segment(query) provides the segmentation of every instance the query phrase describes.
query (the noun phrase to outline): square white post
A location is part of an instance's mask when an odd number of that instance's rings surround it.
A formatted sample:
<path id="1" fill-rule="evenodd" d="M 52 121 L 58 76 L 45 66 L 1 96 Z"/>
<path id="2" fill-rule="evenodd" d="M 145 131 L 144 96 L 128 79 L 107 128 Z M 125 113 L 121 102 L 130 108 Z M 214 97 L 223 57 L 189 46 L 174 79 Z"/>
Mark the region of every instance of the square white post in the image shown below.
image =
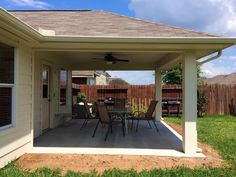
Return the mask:
<path id="1" fill-rule="evenodd" d="M 197 113 L 197 76 L 196 59 L 196 55 L 194 51 L 189 51 L 184 54 L 183 63 L 183 81 L 182 85 L 183 89 L 183 118 L 182 122 L 183 132 L 183 151 L 187 154 L 195 154 L 197 151 L 197 131 L 196 127 Z"/>
<path id="2" fill-rule="evenodd" d="M 155 115 L 155 119 L 160 121 L 162 117 L 162 81 L 161 70 L 158 68 L 156 68 L 155 73 L 155 92 L 156 90 L 155 98 L 158 102 L 156 108 Z"/>

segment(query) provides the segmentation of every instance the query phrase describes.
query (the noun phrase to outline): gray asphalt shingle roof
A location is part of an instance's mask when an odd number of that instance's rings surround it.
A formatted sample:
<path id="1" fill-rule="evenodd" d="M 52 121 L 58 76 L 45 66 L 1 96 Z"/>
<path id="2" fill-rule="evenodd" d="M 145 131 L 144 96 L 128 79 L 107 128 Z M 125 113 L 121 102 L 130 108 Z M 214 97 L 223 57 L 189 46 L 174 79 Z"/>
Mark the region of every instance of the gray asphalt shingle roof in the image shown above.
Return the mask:
<path id="1" fill-rule="evenodd" d="M 54 30 L 56 35 L 75 36 L 91 36 L 98 37 L 102 36 L 109 37 L 214 37 L 214 35 L 198 32 L 156 23 L 134 18 L 124 16 L 103 11 L 95 10 L 40 10 L 36 11 L 28 10 L 20 10 L 18 11 L 8 11 L 12 14 L 33 28 L 37 30 L 41 28 L 45 30 Z"/>

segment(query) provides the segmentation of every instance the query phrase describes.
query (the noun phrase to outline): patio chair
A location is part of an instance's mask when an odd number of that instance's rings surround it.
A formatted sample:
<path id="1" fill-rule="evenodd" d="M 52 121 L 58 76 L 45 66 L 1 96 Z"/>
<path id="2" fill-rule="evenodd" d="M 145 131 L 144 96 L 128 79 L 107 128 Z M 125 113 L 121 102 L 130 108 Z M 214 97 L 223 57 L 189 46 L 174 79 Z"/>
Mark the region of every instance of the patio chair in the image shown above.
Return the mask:
<path id="1" fill-rule="evenodd" d="M 102 125 L 106 125 L 108 126 L 104 141 L 106 141 L 108 137 L 109 132 L 110 130 L 112 134 L 112 127 L 113 125 L 122 124 L 123 136 L 125 136 L 125 124 L 124 119 L 118 120 L 112 118 L 109 114 L 107 108 L 105 104 L 97 103 L 96 102 L 96 106 L 99 116 L 99 121 L 98 121 L 93 133 L 92 137 L 95 137 L 96 132 L 99 124 L 100 122 Z"/>
<path id="2" fill-rule="evenodd" d="M 139 121 L 147 121 L 151 129 L 151 125 L 149 121 L 152 121 L 154 125 L 157 132 L 159 131 L 155 122 L 155 117 L 154 119 L 153 114 L 155 110 L 156 106 L 158 102 L 159 101 L 154 101 L 155 100 L 151 101 L 151 102 L 148 108 L 147 112 L 142 112 L 138 111 L 134 112 L 134 115 L 135 116 L 130 117 L 129 120 L 132 120 L 132 124 L 131 127 L 133 127 L 133 121 L 136 120 L 137 122 L 136 128 L 136 132 L 138 131 L 139 123 Z M 137 115 L 136 117 L 135 115 L 136 113 Z"/>
<path id="3" fill-rule="evenodd" d="M 125 105 L 126 101 L 125 99 L 117 99 L 115 100 L 114 109 L 119 110 L 125 109 Z"/>
<path id="4" fill-rule="evenodd" d="M 84 128 L 84 126 L 85 128 L 89 120 L 93 120 L 96 119 L 96 116 L 93 116 L 91 112 L 87 101 L 83 101 L 84 103 L 85 110 L 86 112 L 86 116 L 84 121 L 80 129 L 80 130 Z"/>
<path id="5" fill-rule="evenodd" d="M 74 105 L 73 110 L 74 117 L 72 118 L 79 119 L 84 119 L 84 121 L 81 127 L 80 128 L 81 131 L 87 124 L 89 120 L 94 120 L 96 117 L 93 116 L 90 111 L 89 108 L 87 101 L 84 101 L 84 105 Z"/>

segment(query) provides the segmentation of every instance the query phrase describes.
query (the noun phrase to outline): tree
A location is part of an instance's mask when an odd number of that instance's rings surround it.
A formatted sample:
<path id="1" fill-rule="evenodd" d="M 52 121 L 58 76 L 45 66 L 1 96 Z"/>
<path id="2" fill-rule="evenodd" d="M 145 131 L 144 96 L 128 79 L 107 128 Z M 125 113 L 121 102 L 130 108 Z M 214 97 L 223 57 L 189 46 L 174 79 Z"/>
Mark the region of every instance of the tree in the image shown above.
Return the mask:
<path id="1" fill-rule="evenodd" d="M 174 68 L 170 70 L 168 70 L 162 73 L 163 77 L 163 82 L 166 84 L 181 84 L 182 82 L 182 69 L 181 67 L 178 67 Z"/>
<path id="2" fill-rule="evenodd" d="M 179 65 L 178 67 L 162 72 L 163 78 L 163 82 L 166 84 L 180 84 L 182 83 L 183 75 L 182 77 L 183 73 L 182 69 Z M 202 84 L 202 79 L 200 75 L 201 73 L 201 69 L 199 65 L 197 65 L 197 74 L 198 84 Z"/>

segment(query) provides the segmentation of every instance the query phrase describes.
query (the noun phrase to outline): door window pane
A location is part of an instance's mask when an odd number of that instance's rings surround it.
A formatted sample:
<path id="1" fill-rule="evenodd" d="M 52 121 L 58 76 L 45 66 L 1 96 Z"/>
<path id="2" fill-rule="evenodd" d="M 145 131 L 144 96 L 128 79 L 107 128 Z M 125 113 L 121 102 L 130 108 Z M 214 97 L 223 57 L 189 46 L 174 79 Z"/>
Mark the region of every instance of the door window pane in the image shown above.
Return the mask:
<path id="1" fill-rule="evenodd" d="M 44 84 L 43 85 L 43 98 L 49 98 L 49 96 L 48 91 L 49 93 L 48 85 Z"/>
<path id="2" fill-rule="evenodd" d="M 48 72 L 49 71 L 45 70 L 43 72 L 43 82 L 44 84 L 48 84 L 49 79 L 48 78 Z"/>
<path id="3" fill-rule="evenodd" d="M 11 124 L 12 122 L 12 118 L 11 120 L 12 114 L 11 116 L 12 109 L 11 111 L 12 107 L 12 88 L 0 88 L 0 127 Z"/>

